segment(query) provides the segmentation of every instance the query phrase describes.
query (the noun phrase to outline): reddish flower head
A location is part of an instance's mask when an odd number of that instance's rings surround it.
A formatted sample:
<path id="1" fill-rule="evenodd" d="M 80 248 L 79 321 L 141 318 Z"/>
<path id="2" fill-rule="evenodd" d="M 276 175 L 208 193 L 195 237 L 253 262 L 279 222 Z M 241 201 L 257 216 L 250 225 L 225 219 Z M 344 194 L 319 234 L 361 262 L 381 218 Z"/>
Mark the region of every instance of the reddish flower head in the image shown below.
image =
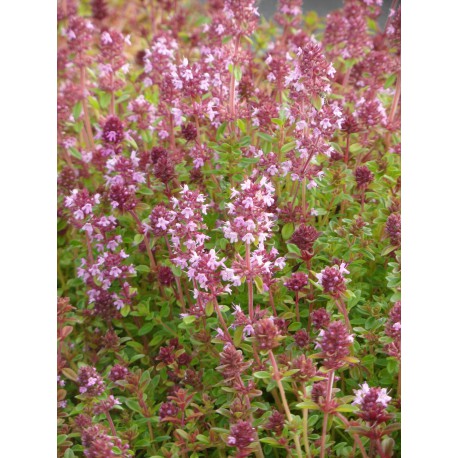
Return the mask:
<path id="1" fill-rule="evenodd" d="M 235 425 L 231 425 L 230 434 L 227 439 L 227 445 L 235 447 L 240 451 L 238 456 L 245 457 L 249 455 L 249 450 L 245 450 L 255 441 L 255 429 L 250 422 L 246 421 L 238 421 Z"/>
<path id="2" fill-rule="evenodd" d="M 125 367 L 118 364 L 117 364 L 112 367 L 108 377 L 111 381 L 115 382 L 119 380 L 124 380 L 130 371 Z"/>
<path id="3" fill-rule="evenodd" d="M 296 272 L 298 273 L 293 273 L 292 276 L 283 284 L 290 290 L 296 292 L 303 290 L 308 283 L 308 276 L 305 274 L 301 272 Z"/>
<path id="4" fill-rule="evenodd" d="M 401 216 L 397 213 L 392 213 L 388 218 L 386 224 L 385 230 L 389 237 L 393 246 L 398 246 L 401 242 Z"/>
<path id="5" fill-rule="evenodd" d="M 270 430 L 276 433 L 277 434 L 281 434 L 282 431 L 284 426 L 285 420 L 285 416 L 276 410 L 274 409 L 268 421 L 265 426 L 265 429 Z"/>
<path id="6" fill-rule="evenodd" d="M 101 20 L 105 19 L 108 15 L 106 0 L 91 0 L 92 16 L 96 19 L 101 21 Z"/>
<path id="7" fill-rule="evenodd" d="M 174 279 L 174 275 L 170 267 L 166 266 L 160 266 L 158 269 L 158 279 L 161 284 L 166 286 L 170 286 L 173 283 Z"/>
<path id="8" fill-rule="evenodd" d="M 346 263 L 341 263 L 340 268 L 334 267 L 327 267 L 319 273 L 317 275 L 319 285 L 320 283 L 323 287 L 323 291 L 329 294 L 334 297 L 338 297 L 342 295 L 347 289 L 346 285 L 346 281 L 342 274 L 350 272 L 346 268 Z"/>
<path id="9" fill-rule="evenodd" d="M 295 333 L 294 338 L 295 341 L 298 346 L 298 347 L 302 348 L 306 347 L 309 343 L 310 339 L 308 333 L 304 329 L 300 329 Z"/>
<path id="10" fill-rule="evenodd" d="M 373 174 L 366 166 L 360 166 L 355 169 L 355 178 L 357 185 L 358 189 L 362 189 L 367 187 L 374 179 L 374 175 Z"/>
<path id="11" fill-rule="evenodd" d="M 106 143 L 118 145 L 124 138 L 124 134 L 123 127 L 122 123 L 118 117 L 114 116 L 109 116 L 105 122 L 102 134 L 102 138 Z"/>
<path id="12" fill-rule="evenodd" d="M 304 382 L 308 381 L 316 375 L 316 369 L 314 365 L 312 360 L 307 358 L 306 356 L 302 354 L 297 358 L 293 360 L 292 365 L 292 369 L 299 369 L 292 377 L 297 380 Z"/>
<path id="13" fill-rule="evenodd" d="M 269 350 L 275 348 L 279 345 L 279 341 L 280 333 L 277 327 L 272 318 L 265 318 L 258 321 L 254 326 L 254 333 L 256 341 L 258 345 L 261 350 Z"/>
<path id="14" fill-rule="evenodd" d="M 319 309 L 312 311 L 310 318 L 312 320 L 312 324 L 315 328 L 320 329 L 324 328 L 328 326 L 331 318 L 328 312 L 323 308 L 319 308 Z"/>
<path id="15" fill-rule="evenodd" d="M 361 410 L 358 414 L 362 419 L 368 422 L 372 425 L 376 425 L 384 422 L 390 419 L 391 415 L 387 413 L 386 408 L 392 398 L 387 393 L 387 389 L 376 387 L 370 388 L 368 384 L 364 382 L 359 390 L 354 390 L 355 396 L 354 405 L 359 405 Z"/>
<path id="16" fill-rule="evenodd" d="M 216 369 L 221 372 L 226 379 L 229 379 L 239 375 L 247 369 L 251 364 L 244 361 L 243 355 L 241 350 L 238 350 L 232 345 L 228 343 L 220 354 L 220 361 L 221 365 Z"/>
<path id="17" fill-rule="evenodd" d="M 96 397 L 102 394 L 105 390 L 105 384 L 101 376 L 97 372 L 96 368 L 88 366 L 82 366 L 79 370 L 77 383 L 80 385 L 79 392 L 89 397 Z"/>
<path id="18" fill-rule="evenodd" d="M 322 351 L 324 360 L 323 365 L 329 369 L 337 369 L 345 364 L 344 358 L 350 354 L 350 346 L 353 341 L 353 336 L 349 334 L 345 325 L 339 321 L 331 322 L 327 329 L 320 331 L 321 340 L 317 345 Z"/>
<path id="19" fill-rule="evenodd" d="M 301 251 L 310 251 L 313 249 L 313 245 L 316 240 L 321 234 L 312 226 L 307 226 L 302 224 L 293 234 L 289 241 L 289 242 L 294 244 L 298 246 Z"/>

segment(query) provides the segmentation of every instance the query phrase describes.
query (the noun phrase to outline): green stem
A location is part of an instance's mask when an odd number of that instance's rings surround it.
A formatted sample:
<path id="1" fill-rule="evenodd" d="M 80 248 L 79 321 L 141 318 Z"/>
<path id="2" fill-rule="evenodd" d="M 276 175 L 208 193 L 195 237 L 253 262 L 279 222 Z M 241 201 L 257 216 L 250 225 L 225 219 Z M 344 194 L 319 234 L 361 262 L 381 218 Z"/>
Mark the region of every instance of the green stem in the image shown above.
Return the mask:
<path id="1" fill-rule="evenodd" d="M 311 458 L 311 454 L 309 445 L 308 434 L 308 409 L 304 409 L 302 410 L 303 416 L 303 441 L 306 452 L 307 458 Z M 303 396 L 305 400 L 307 398 L 306 389 L 305 383 L 302 383 L 302 386 Z"/>
<path id="2" fill-rule="evenodd" d="M 271 349 L 269 351 L 269 356 L 272 366 L 274 370 L 274 378 L 277 383 L 282 401 L 283 407 L 289 423 L 292 423 L 292 417 L 286 397 L 283 385 L 282 384 L 280 375 L 275 357 Z M 298 457 L 302 458 L 302 452 L 301 448 L 298 434 L 294 432 L 294 440 L 297 453 Z"/>

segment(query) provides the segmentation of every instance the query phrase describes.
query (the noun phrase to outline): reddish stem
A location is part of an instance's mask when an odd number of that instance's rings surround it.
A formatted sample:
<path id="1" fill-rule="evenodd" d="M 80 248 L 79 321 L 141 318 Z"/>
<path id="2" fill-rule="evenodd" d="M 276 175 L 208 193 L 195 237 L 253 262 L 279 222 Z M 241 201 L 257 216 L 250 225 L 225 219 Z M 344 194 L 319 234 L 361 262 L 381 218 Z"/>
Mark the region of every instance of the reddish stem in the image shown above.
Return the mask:
<path id="1" fill-rule="evenodd" d="M 358 434 L 357 433 L 353 433 L 354 439 L 360 449 L 363 458 L 368 458 L 368 456 L 363 445 L 361 440 Z M 344 423 L 347 429 L 350 425 L 348 421 L 341 413 L 335 412 L 334 414 Z"/>
<path id="2" fill-rule="evenodd" d="M 109 423 L 112 435 L 112 436 L 116 437 L 117 435 L 117 433 L 112 419 L 110 414 L 108 410 L 106 412 L 106 416 Z"/>
<path id="3" fill-rule="evenodd" d="M 295 297 L 295 302 L 296 320 L 298 322 L 300 322 L 299 304 L 299 294 L 296 290 Z"/>
<path id="4" fill-rule="evenodd" d="M 348 131 L 346 141 L 345 159 L 344 159 L 346 164 L 348 164 L 349 158 L 349 154 L 350 138 L 350 134 Z"/>
<path id="5" fill-rule="evenodd" d="M 336 304 L 338 309 L 343 316 L 348 330 L 351 334 L 352 330 L 352 327 L 349 318 L 345 303 L 343 301 L 341 298 L 336 298 Z"/>
<path id="6" fill-rule="evenodd" d="M 254 315 L 253 292 L 253 281 L 251 277 L 250 251 L 250 243 L 246 241 L 246 252 L 245 256 L 247 272 L 248 295 L 249 316 L 252 321 L 254 319 Z"/>
<path id="7" fill-rule="evenodd" d="M 277 312 L 275 306 L 273 295 L 271 290 L 269 287 L 269 301 L 272 308 L 273 314 L 275 316 L 277 316 Z"/>
<path id="8" fill-rule="evenodd" d="M 92 265 L 94 264 L 94 260 L 91 243 L 87 232 L 85 232 L 86 242 L 88 254 L 88 257 L 91 264 Z"/>
<path id="9" fill-rule="evenodd" d="M 322 429 L 321 445 L 320 452 L 320 458 L 325 458 L 326 444 L 326 434 L 329 412 L 326 411 L 324 414 Z M 326 406 L 327 408 L 330 404 L 332 396 L 332 388 L 334 380 L 334 371 L 332 370 L 329 375 L 327 383 L 326 402 Z"/>
<path id="10" fill-rule="evenodd" d="M 228 339 L 230 340 L 232 344 L 234 344 L 231 336 L 229 333 L 226 323 L 222 314 L 218 303 L 216 297 L 214 297 L 213 300 L 214 304 L 214 308 L 218 317 L 220 323 Z"/>
<path id="11" fill-rule="evenodd" d="M 281 381 L 281 377 L 275 357 L 271 349 L 269 349 L 269 358 L 271 362 L 273 369 L 273 376 L 276 382 L 280 392 L 280 394 L 287 419 L 291 423 L 293 419 L 290 411 L 283 385 Z M 294 440 L 296 448 L 297 453 L 300 458 L 302 458 L 302 452 L 299 439 L 298 434 L 294 434 Z"/>
<path id="12" fill-rule="evenodd" d="M 85 129 L 90 143 L 90 147 L 94 152 L 95 147 L 90 120 L 88 106 L 86 97 L 85 76 L 85 67 L 81 67 L 80 72 L 80 81 L 83 97 L 82 101 L 83 109 L 83 113 Z"/>
<path id="13" fill-rule="evenodd" d="M 184 299 L 183 293 L 181 285 L 181 279 L 174 275 L 175 283 L 176 283 L 179 300 L 181 304 L 182 312 L 184 312 L 186 303 Z M 172 257 L 172 252 L 167 236 L 164 236 L 165 241 L 168 249 L 170 260 Z"/>
<path id="14" fill-rule="evenodd" d="M 150 241 L 148 234 L 144 232 L 144 243 L 150 263 L 150 270 L 153 275 L 157 276 L 157 265 L 151 250 Z M 130 212 L 137 224 L 140 232 L 143 232 L 142 224 L 138 216 L 133 209 Z M 165 292 L 162 285 L 158 282 L 161 295 L 164 299 L 167 299 Z"/>

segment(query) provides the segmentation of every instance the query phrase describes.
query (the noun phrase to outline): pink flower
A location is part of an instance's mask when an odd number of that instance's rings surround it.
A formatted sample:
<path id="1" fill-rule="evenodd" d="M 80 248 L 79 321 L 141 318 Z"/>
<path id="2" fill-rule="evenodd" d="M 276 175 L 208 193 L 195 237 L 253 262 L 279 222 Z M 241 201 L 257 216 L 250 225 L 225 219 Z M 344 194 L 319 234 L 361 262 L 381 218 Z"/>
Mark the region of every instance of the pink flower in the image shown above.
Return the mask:
<path id="1" fill-rule="evenodd" d="M 357 390 L 354 390 L 355 395 L 355 399 L 353 403 L 354 405 L 358 405 L 361 404 L 362 401 L 364 396 L 368 393 L 370 389 L 368 384 L 366 383 L 368 382 L 364 382 L 361 386 L 360 384 L 361 389 Z"/>

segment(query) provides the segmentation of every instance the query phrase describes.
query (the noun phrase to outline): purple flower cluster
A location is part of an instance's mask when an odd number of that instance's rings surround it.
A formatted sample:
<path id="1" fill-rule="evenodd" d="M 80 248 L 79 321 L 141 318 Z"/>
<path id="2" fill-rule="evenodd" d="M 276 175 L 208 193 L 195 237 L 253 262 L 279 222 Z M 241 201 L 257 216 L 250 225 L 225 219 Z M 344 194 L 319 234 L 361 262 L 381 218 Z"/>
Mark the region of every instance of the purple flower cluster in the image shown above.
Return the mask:
<path id="1" fill-rule="evenodd" d="M 387 389 L 376 387 L 370 388 L 366 381 L 364 382 L 359 390 L 354 390 L 355 396 L 354 405 L 358 405 L 360 407 L 360 411 L 358 414 L 362 419 L 368 422 L 372 425 L 380 424 L 391 418 L 391 415 L 387 413 L 386 408 L 391 400 L 392 399 L 387 393 Z"/>
<path id="2" fill-rule="evenodd" d="M 89 397 L 97 397 L 101 395 L 105 390 L 105 383 L 100 375 L 94 367 L 87 366 L 83 366 L 79 369 L 77 382 L 79 385 L 79 392 Z"/>

